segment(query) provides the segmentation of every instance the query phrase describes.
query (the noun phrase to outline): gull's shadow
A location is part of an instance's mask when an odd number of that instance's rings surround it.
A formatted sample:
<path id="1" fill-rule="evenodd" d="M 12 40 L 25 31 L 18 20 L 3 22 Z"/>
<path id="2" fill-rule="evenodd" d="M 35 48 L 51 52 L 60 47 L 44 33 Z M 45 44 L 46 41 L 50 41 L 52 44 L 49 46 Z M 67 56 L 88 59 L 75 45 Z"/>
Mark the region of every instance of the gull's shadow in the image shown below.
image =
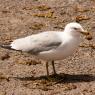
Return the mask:
<path id="1" fill-rule="evenodd" d="M 47 76 L 33 77 L 22 77 L 24 78 L 20 77 L 13 77 L 22 81 L 29 81 L 42 80 L 49 80 L 50 79 L 55 82 L 62 83 L 71 83 L 84 82 L 88 82 L 95 81 L 95 76 L 94 75 L 82 74 L 74 75 L 66 74 L 62 74 L 62 73 L 57 75 L 53 76 L 55 75 L 50 75 L 49 78 Z"/>

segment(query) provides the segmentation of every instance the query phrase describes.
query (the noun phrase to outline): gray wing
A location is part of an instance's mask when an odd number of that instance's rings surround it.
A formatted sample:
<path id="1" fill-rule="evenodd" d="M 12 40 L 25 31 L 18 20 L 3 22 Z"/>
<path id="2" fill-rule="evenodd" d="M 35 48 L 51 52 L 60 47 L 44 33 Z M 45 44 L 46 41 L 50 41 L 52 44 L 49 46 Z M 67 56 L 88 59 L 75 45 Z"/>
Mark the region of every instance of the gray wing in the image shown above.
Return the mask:
<path id="1" fill-rule="evenodd" d="M 62 43 L 60 42 L 53 42 L 51 43 L 47 43 L 47 46 L 46 44 L 41 46 L 41 47 L 34 48 L 27 52 L 34 54 L 37 54 L 41 52 L 48 51 L 54 49 L 55 49 Z"/>
<path id="2" fill-rule="evenodd" d="M 57 33 L 49 32 L 43 32 L 45 33 L 41 33 L 30 36 L 24 38 L 18 39 L 12 42 L 11 47 L 13 49 L 25 51 L 29 53 L 35 54 L 39 54 L 41 52 L 48 51 L 56 48 L 60 46 L 62 42 L 58 35 L 55 34 Z"/>

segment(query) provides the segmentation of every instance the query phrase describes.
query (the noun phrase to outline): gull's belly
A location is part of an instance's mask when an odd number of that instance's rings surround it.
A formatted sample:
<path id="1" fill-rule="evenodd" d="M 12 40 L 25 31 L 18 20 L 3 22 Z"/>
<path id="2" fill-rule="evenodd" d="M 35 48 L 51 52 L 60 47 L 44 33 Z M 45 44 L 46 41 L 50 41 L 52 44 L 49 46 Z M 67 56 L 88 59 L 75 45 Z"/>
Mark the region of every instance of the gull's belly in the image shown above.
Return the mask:
<path id="1" fill-rule="evenodd" d="M 42 52 L 38 55 L 38 57 L 45 60 L 50 60 L 48 61 L 53 60 L 61 60 L 73 54 L 73 53 L 76 49 L 78 47 L 78 43 L 69 43 L 53 50 L 46 51 Z"/>

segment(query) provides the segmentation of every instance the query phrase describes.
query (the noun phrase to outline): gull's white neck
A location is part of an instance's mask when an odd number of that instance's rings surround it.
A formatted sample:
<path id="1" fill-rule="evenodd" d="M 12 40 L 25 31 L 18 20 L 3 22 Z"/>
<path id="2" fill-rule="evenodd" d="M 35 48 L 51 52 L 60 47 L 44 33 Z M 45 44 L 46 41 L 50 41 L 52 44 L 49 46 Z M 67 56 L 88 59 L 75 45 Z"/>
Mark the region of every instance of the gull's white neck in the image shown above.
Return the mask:
<path id="1" fill-rule="evenodd" d="M 65 43 L 72 41 L 72 43 L 76 43 L 79 44 L 81 40 L 80 37 L 80 33 L 79 33 L 75 31 L 66 31 L 68 30 L 64 31 L 60 33 L 59 34 L 64 43 L 67 42 Z"/>

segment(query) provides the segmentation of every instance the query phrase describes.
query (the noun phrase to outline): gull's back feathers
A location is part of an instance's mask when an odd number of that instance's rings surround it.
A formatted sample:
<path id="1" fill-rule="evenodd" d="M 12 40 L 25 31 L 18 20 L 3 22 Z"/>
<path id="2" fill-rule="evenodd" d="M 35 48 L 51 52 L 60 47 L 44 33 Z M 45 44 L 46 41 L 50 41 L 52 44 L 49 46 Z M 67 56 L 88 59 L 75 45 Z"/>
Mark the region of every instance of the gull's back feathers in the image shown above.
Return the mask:
<path id="1" fill-rule="evenodd" d="M 22 51 L 25 51 L 33 54 L 37 54 L 44 51 L 48 51 L 56 48 L 60 46 L 62 42 L 58 35 L 55 34 L 58 32 L 42 32 L 44 33 L 33 34 L 35 35 L 27 36 L 27 37 L 14 40 L 11 44 L 7 46 L 8 45 L 4 45 L 1 47 L 5 48 L 20 51 L 18 50 Z"/>

